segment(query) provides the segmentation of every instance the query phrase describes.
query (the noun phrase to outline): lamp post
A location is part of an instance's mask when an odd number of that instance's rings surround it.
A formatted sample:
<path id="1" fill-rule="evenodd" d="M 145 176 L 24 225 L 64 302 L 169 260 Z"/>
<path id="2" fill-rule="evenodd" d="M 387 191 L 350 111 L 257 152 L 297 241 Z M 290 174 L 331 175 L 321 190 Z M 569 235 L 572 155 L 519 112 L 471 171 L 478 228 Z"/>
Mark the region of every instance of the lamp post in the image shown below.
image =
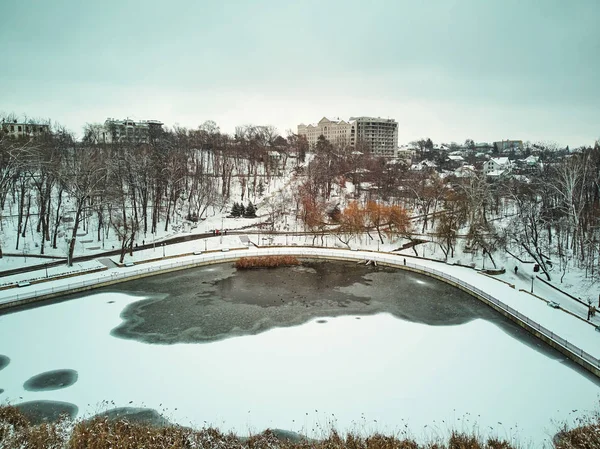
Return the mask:
<path id="1" fill-rule="evenodd" d="M 47 264 L 46 262 L 45 267 L 46 278 L 48 278 L 48 262 Z"/>
<path id="2" fill-rule="evenodd" d="M 220 244 L 224 243 L 223 242 L 223 233 L 224 219 L 222 215 L 222 222 L 220 232 Z"/>
<path id="3" fill-rule="evenodd" d="M 534 291 L 534 281 L 535 275 L 531 275 L 531 293 L 535 292 Z"/>
<path id="4" fill-rule="evenodd" d="M 163 243 L 162 245 L 163 249 L 163 259 L 165 256 L 165 245 L 167 244 Z"/>

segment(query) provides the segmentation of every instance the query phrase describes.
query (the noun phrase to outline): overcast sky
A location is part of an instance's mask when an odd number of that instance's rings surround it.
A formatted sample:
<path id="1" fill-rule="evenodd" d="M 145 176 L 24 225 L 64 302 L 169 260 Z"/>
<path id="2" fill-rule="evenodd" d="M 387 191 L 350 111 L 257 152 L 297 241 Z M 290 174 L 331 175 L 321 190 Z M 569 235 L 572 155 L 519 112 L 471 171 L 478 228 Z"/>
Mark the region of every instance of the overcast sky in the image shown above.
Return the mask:
<path id="1" fill-rule="evenodd" d="M 360 115 L 391 117 L 398 121 L 400 144 L 426 136 L 437 142 L 512 139 L 553 141 L 573 147 L 592 143 L 600 137 L 600 0 L 533 0 L 325 1 L 321 0 L 183 1 L 18 1 L 5 3 L 0 14 L 0 40 L 3 50 L 0 59 L 0 112 L 54 119 L 79 134 L 86 122 L 103 122 L 107 117 L 162 120 L 168 126 L 196 127 L 206 120 L 215 120 L 224 132 L 233 132 L 237 124 L 273 124 L 282 134 L 302 123 L 316 122 L 324 115 L 344 118 Z"/>

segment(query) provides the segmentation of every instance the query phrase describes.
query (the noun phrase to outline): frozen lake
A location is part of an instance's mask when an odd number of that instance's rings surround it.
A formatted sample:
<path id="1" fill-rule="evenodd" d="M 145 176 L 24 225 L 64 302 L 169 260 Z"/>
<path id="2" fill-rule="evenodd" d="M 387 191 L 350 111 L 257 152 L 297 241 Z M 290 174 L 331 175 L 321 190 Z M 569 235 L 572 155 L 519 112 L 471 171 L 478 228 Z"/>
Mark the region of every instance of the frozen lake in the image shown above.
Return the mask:
<path id="1" fill-rule="evenodd" d="M 402 433 L 406 431 L 417 439 L 446 434 L 449 428 L 489 433 L 524 443 L 532 440 L 538 447 L 558 430 L 554 423 L 572 419 L 598 406 L 598 382 L 466 294 L 431 279 L 408 273 L 337 263 L 318 263 L 299 268 L 237 273 L 228 265 L 196 269 L 123 284 L 120 292 L 106 291 L 0 316 L 0 353 L 11 360 L 0 364 L 0 400 L 15 403 L 43 400 L 70 403 L 78 407 L 78 417 L 87 417 L 113 407 L 140 407 L 158 410 L 170 421 L 198 427 L 212 425 L 244 435 L 270 427 L 290 430 L 318 437 L 332 425 L 343 431 Z M 69 370 L 48 380 L 59 384 L 43 388 L 44 377 L 31 379 L 39 374 L 57 370 Z"/>

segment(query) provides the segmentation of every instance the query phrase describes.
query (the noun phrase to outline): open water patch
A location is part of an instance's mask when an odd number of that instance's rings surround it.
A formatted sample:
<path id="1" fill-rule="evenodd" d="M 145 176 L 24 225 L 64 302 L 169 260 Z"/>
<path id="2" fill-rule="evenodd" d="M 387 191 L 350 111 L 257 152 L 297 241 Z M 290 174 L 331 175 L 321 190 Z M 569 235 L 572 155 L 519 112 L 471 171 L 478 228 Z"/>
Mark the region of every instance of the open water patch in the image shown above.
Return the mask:
<path id="1" fill-rule="evenodd" d="M 120 284 L 121 291 L 143 294 L 146 298 L 128 305 L 121 313 L 122 323 L 111 331 L 112 336 L 156 344 L 197 343 L 213 342 L 231 337 L 260 334 L 270 329 L 300 325 L 315 319 L 348 315 L 366 316 L 381 313 L 389 313 L 403 320 L 431 325 L 453 325 L 464 324 L 476 318 L 497 319 L 497 314 L 472 296 L 452 286 L 419 274 L 382 266 L 378 267 L 348 262 L 302 260 L 302 266 L 284 267 L 269 270 L 267 277 L 264 270 L 235 270 L 229 263 L 171 273 Z"/>
<path id="2" fill-rule="evenodd" d="M 9 365 L 10 361 L 10 358 L 7 356 L 0 354 L 0 370 L 4 369 L 5 367 Z"/>
<path id="3" fill-rule="evenodd" d="M 77 371 L 70 369 L 61 369 L 46 372 L 33 376 L 24 383 L 23 388 L 27 391 L 51 391 L 69 387 L 77 381 L 78 377 Z"/>

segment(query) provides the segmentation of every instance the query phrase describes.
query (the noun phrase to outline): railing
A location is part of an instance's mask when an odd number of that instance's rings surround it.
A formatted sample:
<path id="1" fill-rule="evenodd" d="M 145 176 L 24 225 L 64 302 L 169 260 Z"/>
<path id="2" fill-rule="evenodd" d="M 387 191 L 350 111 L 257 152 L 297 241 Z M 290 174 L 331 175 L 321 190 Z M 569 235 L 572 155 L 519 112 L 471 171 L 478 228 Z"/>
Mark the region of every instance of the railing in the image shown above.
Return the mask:
<path id="1" fill-rule="evenodd" d="M 295 247 L 262 248 L 243 250 L 234 250 L 226 252 L 205 253 L 188 260 L 152 266 L 140 269 L 125 269 L 113 272 L 108 276 L 71 283 L 50 288 L 21 293 L 0 299 L 0 305 L 7 305 L 24 301 L 29 299 L 106 285 L 149 274 L 207 264 L 229 261 L 249 256 L 282 255 L 311 256 L 357 260 L 371 260 L 384 264 L 400 267 L 406 267 L 424 274 L 430 274 L 457 285 L 501 309 L 532 330 L 536 331 L 592 365 L 600 369 L 600 360 L 494 297 L 478 288 L 444 272 L 421 265 L 405 261 L 404 256 L 368 251 L 354 251 L 343 249 L 312 247 Z"/>

